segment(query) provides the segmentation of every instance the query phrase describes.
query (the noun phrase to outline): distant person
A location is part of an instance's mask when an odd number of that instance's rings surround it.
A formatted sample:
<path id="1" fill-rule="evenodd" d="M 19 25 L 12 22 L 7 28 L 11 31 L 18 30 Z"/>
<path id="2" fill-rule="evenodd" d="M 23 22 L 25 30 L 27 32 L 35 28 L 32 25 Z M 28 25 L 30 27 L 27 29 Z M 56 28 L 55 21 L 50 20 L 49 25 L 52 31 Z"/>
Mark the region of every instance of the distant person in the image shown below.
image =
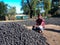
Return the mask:
<path id="1" fill-rule="evenodd" d="M 45 21 L 41 15 L 42 14 L 38 14 L 38 16 L 36 20 L 36 24 L 37 25 L 33 26 L 32 30 L 38 31 L 38 32 L 42 33 L 45 27 Z"/>

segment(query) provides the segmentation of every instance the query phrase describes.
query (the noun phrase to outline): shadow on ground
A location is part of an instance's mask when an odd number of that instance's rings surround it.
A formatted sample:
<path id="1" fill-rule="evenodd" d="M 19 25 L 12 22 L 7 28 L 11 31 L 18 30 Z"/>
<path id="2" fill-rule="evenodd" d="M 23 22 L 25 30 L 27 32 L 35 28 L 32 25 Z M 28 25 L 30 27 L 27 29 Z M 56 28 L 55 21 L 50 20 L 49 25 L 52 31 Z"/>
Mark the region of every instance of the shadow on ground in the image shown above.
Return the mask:
<path id="1" fill-rule="evenodd" d="M 46 28 L 45 30 L 50 31 L 51 31 L 55 32 L 60 33 L 60 30 L 58 30 Z"/>

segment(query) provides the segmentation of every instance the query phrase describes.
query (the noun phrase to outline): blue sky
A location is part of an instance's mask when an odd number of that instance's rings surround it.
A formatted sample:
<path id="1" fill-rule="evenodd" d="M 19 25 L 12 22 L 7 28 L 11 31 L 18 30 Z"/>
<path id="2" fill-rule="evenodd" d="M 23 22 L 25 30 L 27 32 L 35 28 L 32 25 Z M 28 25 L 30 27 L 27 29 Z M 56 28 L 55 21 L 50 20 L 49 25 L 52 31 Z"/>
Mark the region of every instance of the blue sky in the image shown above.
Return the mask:
<path id="1" fill-rule="evenodd" d="M 0 1 L 2 1 L 6 4 L 8 4 L 8 5 L 13 7 L 14 5 L 16 7 L 16 11 L 17 13 L 21 13 L 24 12 L 20 10 L 21 8 L 21 0 L 1 0 Z"/>

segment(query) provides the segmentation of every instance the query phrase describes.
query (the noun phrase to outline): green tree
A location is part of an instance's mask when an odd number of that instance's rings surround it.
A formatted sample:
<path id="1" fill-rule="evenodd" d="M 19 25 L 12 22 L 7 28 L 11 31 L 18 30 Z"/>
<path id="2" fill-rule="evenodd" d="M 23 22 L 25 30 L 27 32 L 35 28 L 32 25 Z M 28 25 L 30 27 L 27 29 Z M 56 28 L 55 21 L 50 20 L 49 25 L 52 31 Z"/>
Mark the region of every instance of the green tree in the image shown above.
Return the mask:
<path id="1" fill-rule="evenodd" d="M 48 12 L 51 8 L 51 6 L 52 0 L 44 0 L 44 3 L 45 7 L 44 5 L 46 16 L 48 13 Z"/>
<path id="2" fill-rule="evenodd" d="M 10 5 L 10 8 L 8 10 L 8 14 L 13 15 L 17 14 L 16 13 L 16 7 L 11 7 Z"/>
<path id="3" fill-rule="evenodd" d="M 25 14 L 30 14 L 30 18 L 32 18 L 32 16 L 36 15 L 36 7 L 38 3 L 39 0 L 22 0 L 22 10 L 23 10 Z"/>
<path id="4" fill-rule="evenodd" d="M 0 18 L 2 18 L 6 16 L 7 14 L 7 4 L 5 4 L 5 3 L 1 1 L 0 4 Z"/>
<path id="5" fill-rule="evenodd" d="M 9 7 L 8 10 L 8 15 L 7 16 L 9 20 L 13 18 L 11 17 L 14 17 L 13 20 L 15 18 L 14 15 L 15 17 L 16 11 L 16 7 L 7 6 Z"/>

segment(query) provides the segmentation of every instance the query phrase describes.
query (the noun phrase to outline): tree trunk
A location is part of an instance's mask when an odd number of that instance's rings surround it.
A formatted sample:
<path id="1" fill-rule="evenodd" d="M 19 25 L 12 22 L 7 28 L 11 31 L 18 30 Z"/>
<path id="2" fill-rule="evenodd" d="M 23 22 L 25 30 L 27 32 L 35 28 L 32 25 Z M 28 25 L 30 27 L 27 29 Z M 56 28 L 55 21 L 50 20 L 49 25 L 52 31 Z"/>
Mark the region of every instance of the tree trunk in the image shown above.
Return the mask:
<path id="1" fill-rule="evenodd" d="M 33 10 L 30 10 L 30 18 L 32 18 L 33 14 Z"/>

